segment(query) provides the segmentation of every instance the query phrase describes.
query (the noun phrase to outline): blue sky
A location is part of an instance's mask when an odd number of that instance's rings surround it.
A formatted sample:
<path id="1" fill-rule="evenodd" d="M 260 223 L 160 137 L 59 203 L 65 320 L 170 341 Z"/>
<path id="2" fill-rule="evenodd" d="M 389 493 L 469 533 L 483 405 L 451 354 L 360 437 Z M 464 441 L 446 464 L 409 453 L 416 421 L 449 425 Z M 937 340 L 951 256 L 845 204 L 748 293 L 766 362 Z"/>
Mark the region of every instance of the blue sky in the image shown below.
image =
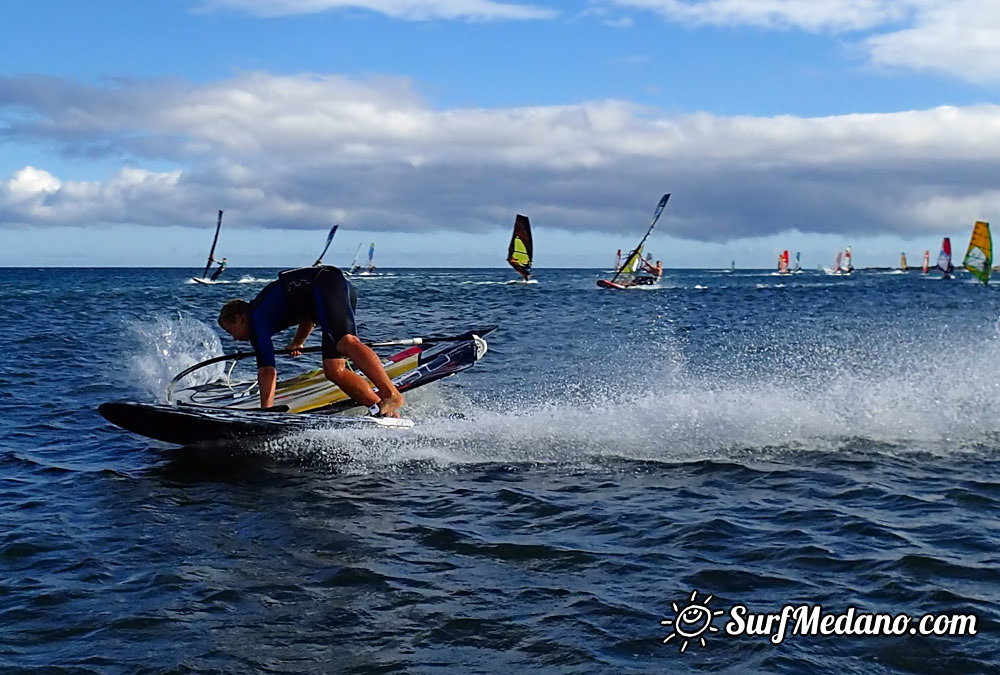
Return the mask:
<path id="1" fill-rule="evenodd" d="M 332 223 L 343 224 L 326 261 L 347 264 L 359 242 L 376 241 L 382 266 L 501 266 L 515 212 L 532 217 L 538 267 L 603 266 L 640 237 L 662 192 L 674 194 L 647 248 L 669 266 L 771 266 L 779 249 L 801 250 L 807 267 L 831 264 L 835 250 L 852 244 L 857 266 L 895 264 L 902 249 L 914 264 L 946 234 L 962 249 L 975 219 L 993 220 L 1000 204 L 1000 106 L 1000 24 L 986 4 L 967 0 L 601 0 L 530 3 L 483 0 L 151 0 L 91 2 L 9 3 L 0 33 L 0 265 L 199 265 L 220 207 L 226 211 L 219 251 L 236 266 L 288 266 L 312 261 Z"/>

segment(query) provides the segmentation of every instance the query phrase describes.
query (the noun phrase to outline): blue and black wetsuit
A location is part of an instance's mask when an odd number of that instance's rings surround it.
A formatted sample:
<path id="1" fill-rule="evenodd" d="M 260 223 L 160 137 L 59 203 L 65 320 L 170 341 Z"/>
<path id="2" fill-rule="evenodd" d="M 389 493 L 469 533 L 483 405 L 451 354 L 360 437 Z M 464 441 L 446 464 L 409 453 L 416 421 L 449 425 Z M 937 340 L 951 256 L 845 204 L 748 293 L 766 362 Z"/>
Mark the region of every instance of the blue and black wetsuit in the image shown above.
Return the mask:
<path id="1" fill-rule="evenodd" d="M 251 301 L 248 314 L 250 341 L 255 351 L 258 368 L 275 365 L 274 349 L 271 338 L 274 334 L 308 319 L 322 330 L 322 354 L 324 359 L 342 358 L 335 346 L 345 335 L 357 333 L 354 315 L 357 301 L 357 293 L 338 268 L 331 266 L 321 266 L 289 270 L 279 273 L 278 280 L 270 283 Z"/>

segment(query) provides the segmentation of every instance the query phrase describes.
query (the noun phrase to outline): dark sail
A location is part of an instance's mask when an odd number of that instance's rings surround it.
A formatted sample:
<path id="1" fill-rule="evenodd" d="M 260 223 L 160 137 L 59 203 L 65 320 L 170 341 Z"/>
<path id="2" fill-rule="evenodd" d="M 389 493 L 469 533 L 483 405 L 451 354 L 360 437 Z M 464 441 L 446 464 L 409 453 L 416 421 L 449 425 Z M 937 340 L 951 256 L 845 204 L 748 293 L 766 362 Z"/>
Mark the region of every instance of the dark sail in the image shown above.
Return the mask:
<path id="1" fill-rule="evenodd" d="M 508 263 L 522 275 L 530 275 L 533 253 L 532 239 L 529 218 L 517 213 L 515 220 L 514 228 L 508 251 Z"/>

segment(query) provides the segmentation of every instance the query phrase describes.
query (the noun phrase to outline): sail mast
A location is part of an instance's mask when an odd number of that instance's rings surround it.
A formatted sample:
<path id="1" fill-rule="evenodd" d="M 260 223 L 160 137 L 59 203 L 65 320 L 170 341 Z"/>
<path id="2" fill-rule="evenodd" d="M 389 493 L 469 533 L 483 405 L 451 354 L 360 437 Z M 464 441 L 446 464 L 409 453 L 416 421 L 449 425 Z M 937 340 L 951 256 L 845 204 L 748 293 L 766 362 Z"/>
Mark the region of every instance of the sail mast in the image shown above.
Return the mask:
<path id="1" fill-rule="evenodd" d="M 221 227 L 221 223 L 223 214 L 223 210 L 219 210 L 216 230 L 208 257 L 205 269 L 201 278 L 208 278 L 208 273 L 214 260 L 214 253 L 218 239 Z"/>

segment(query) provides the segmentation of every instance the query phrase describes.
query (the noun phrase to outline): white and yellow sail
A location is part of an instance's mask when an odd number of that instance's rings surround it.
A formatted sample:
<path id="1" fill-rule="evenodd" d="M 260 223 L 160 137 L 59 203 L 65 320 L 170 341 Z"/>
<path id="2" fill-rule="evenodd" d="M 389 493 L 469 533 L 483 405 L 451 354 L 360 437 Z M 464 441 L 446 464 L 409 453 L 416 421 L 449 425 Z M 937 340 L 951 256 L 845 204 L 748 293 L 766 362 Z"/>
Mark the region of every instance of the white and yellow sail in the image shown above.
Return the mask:
<path id="1" fill-rule="evenodd" d="M 992 265 L 992 244 L 991 235 L 988 222 L 976 221 L 967 252 L 963 261 L 964 267 L 984 284 L 988 283 Z"/>

